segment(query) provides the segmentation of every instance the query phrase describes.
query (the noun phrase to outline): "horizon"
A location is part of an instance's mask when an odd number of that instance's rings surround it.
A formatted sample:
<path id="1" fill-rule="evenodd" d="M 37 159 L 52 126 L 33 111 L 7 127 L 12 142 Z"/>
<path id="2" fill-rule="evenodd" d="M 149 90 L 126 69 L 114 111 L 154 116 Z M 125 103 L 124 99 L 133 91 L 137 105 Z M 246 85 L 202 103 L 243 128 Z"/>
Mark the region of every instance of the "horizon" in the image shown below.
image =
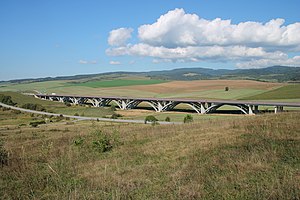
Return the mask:
<path id="1" fill-rule="evenodd" d="M 76 74 L 68 75 L 51 76 L 37 77 L 31 77 L 16 79 L 4 80 L 0 80 L 0 83 L 7 82 L 17 81 L 28 80 L 32 80 L 45 79 L 49 78 L 52 79 L 68 77 L 83 76 L 102 75 L 106 74 L 123 73 L 145 73 L 156 72 L 169 71 L 183 69 L 199 69 L 218 70 L 227 70 L 231 71 L 238 70 L 250 70 L 248 69 L 240 69 L 236 68 L 232 69 L 220 68 L 217 69 L 204 67 L 178 67 L 180 68 L 175 68 L 164 70 L 166 69 L 159 70 L 141 71 L 120 71 L 122 70 L 116 71 L 111 71 L 95 73 Z M 260 68 L 249 68 L 252 69 L 262 69 L 278 67 L 299 68 L 297 67 L 299 66 L 287 66 L 273 65 L 275 66 L 271 66 Z"/>
<path id="2" fill-rule="evenodd" d="M 157 0 L 149 2 L 129 1 L 106 2 L 90 1 L 85 3 L 78 1 L 63 1 L 39 2 L 32 0 L 24 2 L 13 0 L 0 2 L 0 23 L 2 27 L 0 34 L 0 67 L 1 71 L 0 80 L 5 81 L 23 79 L 32 79 L 44 77 L 55 77 L 105 73 L 122 71 L 127 72 L 142 72 L 168 70 L 183 68 L 240 69 L 263 68 L 278 65 L 296 67 L 300 67 L 300 15 L 297 8 L 300 4 L 297 0 L 287 2 L 280 0 L 274 2 L 248 1 L 241 2 L 237 0 L 226 2 L 212 1 L 208 2 L 203 0 L 199 1 L 190 0 L 183 2 L 167 0 L 163 2 Z"/>

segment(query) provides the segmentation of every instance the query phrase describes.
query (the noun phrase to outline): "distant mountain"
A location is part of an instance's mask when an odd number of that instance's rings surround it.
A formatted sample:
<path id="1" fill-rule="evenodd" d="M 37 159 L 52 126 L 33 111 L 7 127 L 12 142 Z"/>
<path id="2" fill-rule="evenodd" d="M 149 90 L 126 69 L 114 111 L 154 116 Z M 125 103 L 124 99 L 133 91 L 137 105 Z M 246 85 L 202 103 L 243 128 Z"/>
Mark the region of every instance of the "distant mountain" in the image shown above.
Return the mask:
<path id="1" fill-rule="evenodd" d="M 34 82 L 38 82 L 60 80 L 82 81 L 85 82 L 91 80 L 102 80 L 115 79 L 128 76 L 145 76 L 154 79 L 177 80 L 200 80 L 223 79 L 245 79 L 263 81 L 280 82 L 295 81 L 300 82 L 300 67 L 274 66 L 271 67 L 255 69 L 236 69 L 232 70 L 226 69 L 195 68 L 182 68 L 170 70 L 155 71 L 145 72 L 114 72 L 94 74 L 90 74 L 70 76 L 51 77 L 32 79 L 23 79 L 7 81 L 1 83 L 15 83 Z"/>

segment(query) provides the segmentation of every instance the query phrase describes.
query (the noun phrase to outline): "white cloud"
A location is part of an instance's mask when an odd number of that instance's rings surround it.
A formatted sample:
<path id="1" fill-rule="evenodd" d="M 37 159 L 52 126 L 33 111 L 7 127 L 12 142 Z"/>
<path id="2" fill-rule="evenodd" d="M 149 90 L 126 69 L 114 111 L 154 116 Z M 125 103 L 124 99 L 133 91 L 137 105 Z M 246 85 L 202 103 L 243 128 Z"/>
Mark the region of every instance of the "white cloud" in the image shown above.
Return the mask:
<path id="1" fill-rule="evenodd" d="M 212 20 L 208 20 L 201 18 L 195 14 L 188 14 L 182 9 L 175 9 L 161 16 L 155 23 L 143 25 L 138 28 L 138 37 L 140 41 L 135 44 L 126 44 L 126 40 L 131 37 L 132 28 L 130 29 L 128 38 L 120 36 L 120 39 L 114 39 L 118 36 L 111 37 L 113 31 L 117 31 L 115 35 L 122 35 L 117 32 L 124 32 L 123 28 L 111 31 L 109 40 L 112 47 L 107 49 L 106 53 L 111 56 L 117 56 L 126 55 L 135 56 L 152 57 L 154 63 L 163 62 L 199 62 L 203 61 L 218 62 L 226 62 L 228 61 L 235 62 L 238 67 L 260 67 L 274 65 L 300 65 L 298 56 L 289 59 L 288 53 L 298 53 L 300 50 L 300 24 L 299 22 L 285 26 L 283 19 L 273 19 L 266 23 L 252 22 L 251 21 L 234 24 L 229 20 L 223 20 L 219 18 Z"/>
<path id="2" fill-rule="evenodd" d="M 79 60 L 79 64 L 88 64 L 88 61 L 84 60 Z"/>
<path id="3" fill-rule="evenodd" d="M 120 46 L 126 44 L 127 40 L 131 38 L 131 33 L 132 35 L 133 29 L 131 28 L 120 28 L 118 29 L 112 30 L 109 34 L 109 36 L 108 41 L 109 45 L 114 46 Z"/>
<path id="4" fill-rule="evenodd" d="M 230 20 L 223 20 L 219 18 L 212 20 L 206 20 L 194 14 L 186 14 L 183 9 L 175 9 L 162 16 L 153 24 L 143 25 L 139 27 L 138 31 L 141 42 L 154 46 L 162 46 L 172 48 L 176 47 L 218 45 L 222 46 L 233 45 L 242 45 L 254 47 L 267 46 L 293 48 L 300 48 L 300 23 L 291 24 L 287 26 L 283 26 L 285 20 L 281 19 L 274 19 L 264 24 L 257 22 L 244 22 L 237 24 L 232 24 Z"/>
<path id="5" fill-rule="evenodd" d="M 110 61 L 110 64 L 113 65 L 120 65 L 122 63 L 118 61 Z"/>
<path id="6" fill-rule="evenodd" d="M 91 61 L 83 60 L 79 60 L 79 64 L 97 64 L 97 61 L 93 60 Z"/>
<path id="7" fill-rule="evenodd" d="M 293 66 L 300 66 L 300 56 L 295 56 L 291 58 L 279 59 L 267 59 L 269 58 L 262 59 L 252 60 L 245 62 L 237 63 L 237 67 L 240 68 L 258 68 L 272 66 L 276 65 Z"/>

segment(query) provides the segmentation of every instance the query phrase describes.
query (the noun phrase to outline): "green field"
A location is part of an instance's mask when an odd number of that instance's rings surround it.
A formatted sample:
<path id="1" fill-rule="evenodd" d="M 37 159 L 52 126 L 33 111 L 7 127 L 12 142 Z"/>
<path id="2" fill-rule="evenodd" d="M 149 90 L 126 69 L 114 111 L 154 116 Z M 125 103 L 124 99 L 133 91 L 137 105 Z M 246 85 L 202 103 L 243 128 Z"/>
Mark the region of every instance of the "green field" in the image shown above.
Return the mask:
<path id="1" fill-rule="evenodd" d="M 73 106 L 67 107 L 64 103 L 58 102 L 48 101 L 35 98 L 33 96 L 29 96 L 14 92 L 0 92 L 0 94 L 2 94 L 13 97 L 12 98 L 13 102 L 17 103 L 17 107 L 21 107 L 25 104 L 29 103 L 42 105 L 46 110 L 48 112 L 60 114 L 71 115 L 77 114 L 81 116 L 99 117 L 109 116 L 113 114 L 114 113 L 109 107 L 103 108 L 105 107 L 97 107 L 99 108 L 84 106 Z"/>
<path id="2" fill-rule="evenodd" d="M 120 87 L 124 86 L 143 85 L 149 85 L 163 83 L 167 81 L 161 80 L 148 79 L 142 80 L 126 80 L 118 79 L 120 80 L 116 80 L 98 81 L 92 81 L 81 83 L 70 83 L 66 85 L 71 86 L 82 86 L 94 88 L 107 87 Z"/>
<path id="3" fill-rule="evenodd" d="M 282 99 L 299 99 L 300 97 L 300 84 L 292 84 L 290 85 L 282 86 L 282 87 L 269 91 L 263 93 L 241 99 L 258 100 L 263 100 Z"/>
<path id="4" fill-rule="evenodd" d="M 259 94 L 264 92 L 267 90 L 250 89 L 247 88 L 243 89 L 232 89 L 228 91 L 220 90 L 211 90 L 192 92 L 175 94 L 173 93 L 169 93 L 156 95 L 156 97 L 165 98 L 198 98 L 217 99 L 238 99 L 252 95 L 257 94 Z"/>

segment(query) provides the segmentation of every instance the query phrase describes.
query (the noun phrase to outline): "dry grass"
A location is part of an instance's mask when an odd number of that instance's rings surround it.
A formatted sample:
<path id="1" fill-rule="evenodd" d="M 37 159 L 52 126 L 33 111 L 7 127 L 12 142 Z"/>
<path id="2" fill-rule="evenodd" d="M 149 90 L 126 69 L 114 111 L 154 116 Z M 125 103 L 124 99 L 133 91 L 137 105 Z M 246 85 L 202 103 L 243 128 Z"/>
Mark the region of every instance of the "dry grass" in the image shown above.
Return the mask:
<path id="1" fill-rule="evenodd" d="M 95 122 L 80 122 L 72 123 L 64 121 L 42 125 L 38 128 L 24 126 L 10 125 L 9 130 L 3 129 L 11 119 L 2 119 L 0 139 L 5 140 L 5 148 L 9 153 L 9 165 L 0 168 L 0 195 L 5 199 L 140 199 L 290 199 L 300 199 L 300 162 L 299 158 L 300 152 L 300 113 L 283 113 L 278 115 L 270 115 L 256 116 L 238 119 L 231 119 L 205 120 L 188 124 L 170 126 L 156 125 L 118 124 Z M 96 137 L 91 133 L 98 128 L 108 134 L 118 133 L 121 142 L 110 151 L 105 153 L 96 152 L 91 145 Z M 11 118 L 22 117 L 9 111 L 0 111 Z M 74 141 L 80 138 L 84 141 L 81 145 L 74 145 Z"/>

